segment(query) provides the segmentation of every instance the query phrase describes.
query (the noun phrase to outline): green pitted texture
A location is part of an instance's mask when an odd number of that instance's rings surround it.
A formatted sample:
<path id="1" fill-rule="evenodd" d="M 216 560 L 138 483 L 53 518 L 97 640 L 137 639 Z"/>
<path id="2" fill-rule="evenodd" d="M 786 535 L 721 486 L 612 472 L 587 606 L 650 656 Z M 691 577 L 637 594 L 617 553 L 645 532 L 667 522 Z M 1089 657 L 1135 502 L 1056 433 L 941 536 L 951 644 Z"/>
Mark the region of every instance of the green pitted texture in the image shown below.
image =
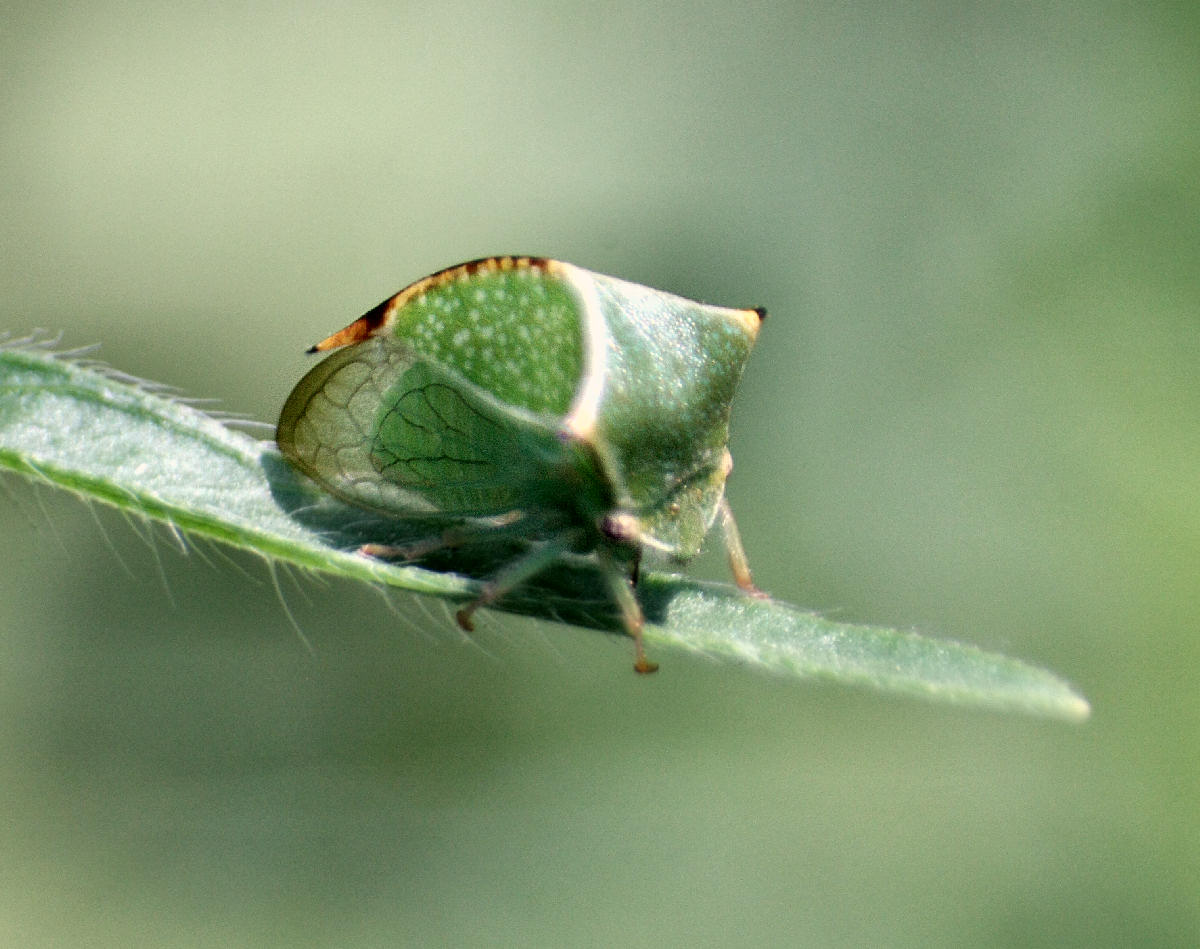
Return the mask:
<path id="1" fill-rule="evenodd" d="M 504 403 L 541 413 L 565 416 L 577 388 L 583 366 L 582 315 L 573 291 L 561 278 L 538 267 L 519 267 L 508 270 L 478 270 L 470 275 L 441 282 L 408 301 L 397 315 L 393 335 L 409 341 L 417 353 L 450 367 Z"/>

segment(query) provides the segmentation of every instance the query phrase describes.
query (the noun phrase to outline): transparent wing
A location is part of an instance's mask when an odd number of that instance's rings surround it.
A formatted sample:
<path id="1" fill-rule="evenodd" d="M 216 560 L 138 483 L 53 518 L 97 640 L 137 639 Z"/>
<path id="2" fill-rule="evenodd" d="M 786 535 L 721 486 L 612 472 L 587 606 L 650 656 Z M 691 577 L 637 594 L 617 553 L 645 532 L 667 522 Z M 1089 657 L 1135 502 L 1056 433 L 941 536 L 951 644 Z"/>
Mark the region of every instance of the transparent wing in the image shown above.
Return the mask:
<path id="1" fill-rule="evenodd" d="M 452 517 L 488 516 L 522 508 L 533 499 L 562 448 L 549 421 L 503 405 L 452 370 L 414 355 L 404 344 L 383 338 L 374 338 L 336 352 L 309 372 L 291 393 L 281 413 L 276 437 L 286 458 L 331 491 L 354 504 L 400 515 L 437 514 Z"/>

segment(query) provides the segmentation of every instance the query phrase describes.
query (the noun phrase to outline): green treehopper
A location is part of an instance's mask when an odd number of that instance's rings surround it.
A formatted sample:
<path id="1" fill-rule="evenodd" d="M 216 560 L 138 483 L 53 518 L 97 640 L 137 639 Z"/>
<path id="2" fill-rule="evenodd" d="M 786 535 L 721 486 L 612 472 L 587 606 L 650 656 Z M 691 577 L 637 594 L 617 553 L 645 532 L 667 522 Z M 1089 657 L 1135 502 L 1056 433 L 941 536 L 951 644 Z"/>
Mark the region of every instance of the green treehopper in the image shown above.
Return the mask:
<path id="1" fill-rule="evenodd" d="M 428 540 L 403 547 L 366 544 L 364 555 L 414 559 L 437 549 L 518 540 L 524 549 L 490 578 L 477 598 L 456 613 L 460 626 L 471 631 L 474 610 L 495 602 L 564 557 L 595 557 L 635 647 L 637 672 L 653 672 L 642 646 L 643 615 L 634 590 L 640 558 L 647 548 L 683 562 L 695 556 L 713 522 L 719 519 L 735 581 L 747 593 L 758 595 L 723 488 L 733 463 L 728 448 L 729 406 L 766 312 L 710 306 L 546 258 L 494 256 L 451 267 L 411 284 L 309 351 L 338 350 L 304 376 L 284 404 L 277 430 L 278 446 L 291 464 L 352 505 L 431 524 Z"/>

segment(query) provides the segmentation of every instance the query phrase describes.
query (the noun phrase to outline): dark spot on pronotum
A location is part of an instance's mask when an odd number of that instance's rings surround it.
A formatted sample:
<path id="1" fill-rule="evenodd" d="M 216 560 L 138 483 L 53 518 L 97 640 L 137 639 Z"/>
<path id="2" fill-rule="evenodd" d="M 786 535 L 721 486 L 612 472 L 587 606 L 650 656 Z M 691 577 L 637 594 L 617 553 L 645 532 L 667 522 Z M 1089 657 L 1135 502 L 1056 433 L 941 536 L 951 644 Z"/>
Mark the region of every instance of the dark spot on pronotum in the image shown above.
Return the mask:
<path id="1" fill-rule="evenodd" d="M 768 315 L 766 308 L 761 306 L 753 307 L 754 312 L 758 315 L 760 322 L 766 319 Z"/>
<path id="2" fill-rule="evenodd" d="M 362 323 L 368 335 L 372 332 L 380 327 L 384 322 L 390 305 L 395 296 L 386 299 L 361 316 L 357 322 Z"/>

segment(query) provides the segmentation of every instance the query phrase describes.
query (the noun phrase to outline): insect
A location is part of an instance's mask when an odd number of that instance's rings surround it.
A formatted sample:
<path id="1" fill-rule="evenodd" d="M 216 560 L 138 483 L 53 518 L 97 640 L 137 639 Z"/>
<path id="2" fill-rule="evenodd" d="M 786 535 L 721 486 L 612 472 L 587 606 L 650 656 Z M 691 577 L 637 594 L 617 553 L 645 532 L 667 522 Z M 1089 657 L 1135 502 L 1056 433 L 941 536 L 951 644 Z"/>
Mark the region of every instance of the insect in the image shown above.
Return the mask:
<path id="1" fill-rule="evenodd" d="M 476 598 L 456 612 L 459 625 L 471 632 L 473 614 L 566 557 L 593 556 L 635 648 L 635 670 L 655 672 L 641 642 L 644 619 L 634 588 L 643 550 L 659 551 L 682 563 L 695 556 L 714 521 L 721 526 L 734 578 L 743 591 L 758 595 L 724 490 L 732 462 L 728 447 L 730 404 L 766 311 L 705 305 L 551 259 L 502 256 L 470 261 L 416 281 L 309 351 L 335 351 L 300 380 L 282 409 L 277 431 L 278 448 L 295 467 L 350 504 L 399 518 L 428 520 L 432 525 L 428 542 L 402 548 L 365 545 L 364 555 L 413 558 L 437 549 L 475 543 L 524 541 L 522 551 L 486 582 Z"/>

